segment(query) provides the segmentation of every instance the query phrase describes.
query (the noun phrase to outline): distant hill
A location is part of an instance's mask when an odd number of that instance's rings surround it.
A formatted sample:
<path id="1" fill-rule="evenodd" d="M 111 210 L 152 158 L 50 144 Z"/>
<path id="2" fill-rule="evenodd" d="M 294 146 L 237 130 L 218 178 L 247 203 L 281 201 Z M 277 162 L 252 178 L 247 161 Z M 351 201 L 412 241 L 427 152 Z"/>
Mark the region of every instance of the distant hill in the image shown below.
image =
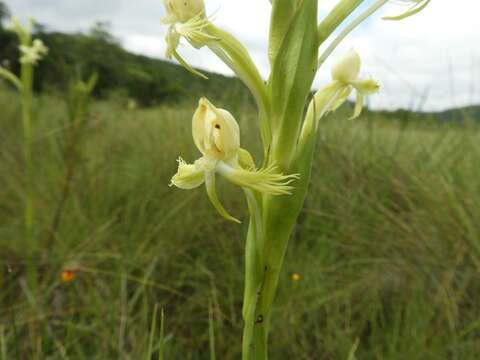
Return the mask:
<path id="1" fill-rule="evenodd" d="M 383 111 L 376 111 L 375 113 L 383 117 L 388 118 L 404 120 L 437 120 L 447 122 L 454 121 L 458 121 L 475 120 L 480 121 L 480 105 L 473 105 L 475 106 L 461 107 L 462 108 L 451 109 L 439 112 L 414 112 L 407 110 Z"/>
<path id="2" fill-rule="evenodd" d="M 438 119 L 446 121 L 463 120 L 471 120 L 473 119 L 480 120 L 480 104 L 475 106 L 471 106 L 454 109 L 449 110 L 437 113 L 434 114 Z"/>
<path id="3" fill-rule="evenodd" d="M 69 81 L 79 76 L 86 78 L 93 72 L 99 73 L 99 80 L 96 87 L 95 96 L 102 98 L 119 95 L 135 99 L 142 105 L 147 106 L 158 104 L 163 102 L 190 99 L 197 99 L 202 95 L 214 97 L 230 95 L 237 96 L 239 92 L 243 92 L 243 85 L 238 79 L 217 74 L 204 72 L 209 77 L 208 81 L 191 74 L 178 65 L 165 61 L 127 52 L 120 45 L 107 31 L 99 29 L 93 30 L 88 34 L 68 34 L 57 32 L 44 32 L 40 29 L 34 36 L 43 40 L 50 50 L 48 55 L 38 66 L 35 73 L 36 91 L 49 90 L 61 90 L 65 88 Z M 0 62 L 10 67 L 14 72 L 18 73 L 19 65 L 17 60 L 19 56 L 16 36 L 11 32 L 0 29 Z"/>
<path id="4" fill-rule="evenodd" d="M 41 62 L 36 70 L 36 91 L 62 91 L 72 79 L 80 77 L 86 78 L 93 72 L 99 73 L 99 80 L 94 93 L 99 98 L 117 97 L 134 99 L 143 106 L 150 106 L 162 103 L 188 100 L 197 101 L 200 96 L 206 96 L 213 99 L 232 99 L 232 104 L 238 104 L 239 96 L 248 103 L 254 104 L 248 92 L 237 78 L 224 76 L 219 74 L 204 72 L 210 79 L 205 80 L 191 74 L 179 65 L 165 61 L 127 52 L 100 23 L 95 26 L 88 34 L 69 34 L 57 32 L 45 32 L 41 26 L 36 28 L 35 37 L 41 38 L 50 49 L 49 55 Z M 387 111 L 378 111 L 372 112 L 385 118 L 412 120 L 437 119 L 443 121 L 461 121 L 467 119 L 480 119 L 480 106 L 472 106 L 435 113 L 421 112 L 412 112 L 407 110 Z M 9 65 L 14 72 L 19 72 L 17 41 L 15 34 L 0 27 L 0 63 Z"/>

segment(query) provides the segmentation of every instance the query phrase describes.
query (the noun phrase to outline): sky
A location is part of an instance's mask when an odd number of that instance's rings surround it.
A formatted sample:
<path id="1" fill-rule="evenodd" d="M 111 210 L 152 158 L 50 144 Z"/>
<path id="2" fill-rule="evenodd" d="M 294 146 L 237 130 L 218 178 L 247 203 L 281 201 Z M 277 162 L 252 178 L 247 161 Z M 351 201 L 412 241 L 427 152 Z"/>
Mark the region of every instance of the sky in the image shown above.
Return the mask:
<path id="1" fill-rule="evenodd" d="M 362 57 L 362 75 L 376 79 L 381 84 L 381 92 L 369 98 L 369 106 L 376 109 L 392 109 L 404 108 L 414 110 L 434 111 L 480 103 L 480 30 L 478 20 L 480 1 L 470 0 L 432 0 L 429 6 L 420 14 L 399 22 L 380 20 L 383 15 L 396 15 L 406 10 L 405 5 L 397 1 L 387 5 L 356 29 L 336 50 L 320 70 L 314 84 L 317 88 L 329 82 L 332 61 L 350 48 L 355 48 Z M 164 59 L 166 27 L 159 20 L 166 14 L 161 0 L 4 0 L 12 13 L 21 19 L 31 16 L 50 30 L 71 32 L 86 31 L 97 21 L 108 21 L 111 25 L 111 31 L 128 51 Z M 249 50 L 262 75 L 266 78 L 270 72 L 267 55 L 270 4 L 269 0 L 205 0 L 208 14 L 213 14 L 213 23 L 234 34 Z M 232 75 L 231 71 L 206 49 L 196 50 L 185 44 L 178 50 L 193 65 L 207 70 Z M 335 4 L 336 0 L 319 0 L 320 20 Z"/>

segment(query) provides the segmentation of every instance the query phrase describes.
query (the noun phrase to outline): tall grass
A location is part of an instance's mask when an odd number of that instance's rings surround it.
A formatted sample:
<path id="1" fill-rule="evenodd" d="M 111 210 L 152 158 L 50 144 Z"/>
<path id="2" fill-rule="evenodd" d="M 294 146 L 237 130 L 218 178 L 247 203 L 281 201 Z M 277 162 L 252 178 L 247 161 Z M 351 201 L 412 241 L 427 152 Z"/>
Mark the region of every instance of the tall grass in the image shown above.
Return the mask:
<path id="1" fill-rule="evenodd" d="M 33 253 L 24 247 L 22 213 L 27 180 L 23 177 L 20 104 L 13 93 L 0 89 L 0 358 L 5 359 L 139 359 L 163 355 L 165 359 L 209 359 L 213 345 L 218 359 L 240 358 L 239 340 L 242 330 L 243 241 L 248 225 L 232 226 L 217 215 L 201 190 L 187 193 L 167 187 L 180 153 L 188 160 L 196 159 L 190 135 L 194 104 L 129 111 L 114 103 L 94 103 L 89 126 L 85 131 L 71 192 L 52 242 L 49 228 L 61 197 L 66 165 L 67 132 L 66 108 L 57 97 L 42 96 L 36 100 L 33 151 L 37 175 L 33 181 L 37 245 Z M 340 113 L 323 121 L 309 196 L 295 236 L 290 245 L 273 319 L 276 331 L 271 340 L 271 359 L 347 359 L 357 344 L 357 359 L 477 359 L 480 352 L 480 164 L 480 128 L 473 123 L 449 124 L 387 121 L 373 114 L 354 123 Z M 254 139 L 256 114 L 236 98 L 227 105 L 242 123 L 243 139 Z M 225 205 L 237 216 L 246 220 L 245 207 L 237 190 L 225 184 L 221 190 Z M 33 292 L 25 278 L 29 263 L 38 271 L 38 288 Z M 76 269 L 73 282 L 62 282 L 60 276 L 63 269 Z M 245 147 L 255 152 L 261 151 L 258 143 L 246 143 Z M 289 280 L 294 272 L 300 275 L 299 281 Z M 153 318 L 163 308 L 164 317 Z M 220 106 L 229 100 L 217 99 Z"/>

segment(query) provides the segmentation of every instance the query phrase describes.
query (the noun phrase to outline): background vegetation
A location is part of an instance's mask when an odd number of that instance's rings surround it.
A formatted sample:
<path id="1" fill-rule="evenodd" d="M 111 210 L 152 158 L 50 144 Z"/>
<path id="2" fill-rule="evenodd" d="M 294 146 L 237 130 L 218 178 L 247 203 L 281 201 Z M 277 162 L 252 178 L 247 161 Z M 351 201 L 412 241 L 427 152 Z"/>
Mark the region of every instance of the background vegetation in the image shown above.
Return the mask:
<path id="1" fill-rule="evenodd" d="M 222 183 L 221 196 L 229 210 L 244 220 L 242 225 L 231 225 L 216 214 L 202 189 L 188 193 L 167 187 L 179 155 L 190 161 L 197 157 L 191 136 L 190 121 L 198 96 L 205 94 L 222 107 L 230 108 L 240 122 L 244 146 L 258 155 L 258 130 L 252 102 L 237 80 L 212 74 L 210 83 L 195 78 L 172 64 L 126 53 L 101 23 L 88 34 L 45 33 L 40 26 L 36 31 L 52 51 L 37 70 L 34 134 L 36 247 L 27 249 L 22 218 L 26 182 L 23 163 L 20 106 L 17 95 L 6 86 L 0 86 L 0 353 L 0 359 L 148 359 L 164 350 L 166 359 L 209 359 L 209 317 L 214 330 L 217 359 L 237 359 L 240 353 L 243 252 L 247 215 L 240 191 Z M 351 359 L 356 347 L 356 359 L 477 359 L 480 352 L 480 143 L 480 126 L 474 108 L 447 112 L 439 118 L 461 120 L 448 123 L 428 114 L 367 112 L 358 122 L 346 121 L 351 109 L 342 109 L 322 122 L 310 193 L 288 252 L 273 320 L 272 359 Z M 68 183 L 69 195 L 64 203 L 65 180 L 70 172 L 72 138 L 65 93 L 72 79 L 98 72 L 99 78 L 94 105 L 76 139 L 75 168 Z M 0 52 L 3 63 L 18 71 L 16 43 L 11 33 L 0 30 Z M 165 309 L 165 337 L 151 336 L 153 327 L 159 332 L 159 318 L 155 324 L 155 309 Z M 39 279 L 34 287 L 26 279 L 32 264 Z M 129 99 L 149 107 L 128 107 Z M 71 271 L 72 281 L 64 281 L 65 270 Z M 57 213 L 63 214 L 56 225 Z"/>
<path id="2" fill-rule="evenodd" d="M 127 111 L 113 102 L 96 102 L 84 132 L 76 173 L 59 228 L 51 239 L 51 223 L 61 197 L 66 168 L 67 129 L 62 98 L 41 95 L 36 101 L 35 180 L 37 247 L 25 250 L 22 221 L 24 184 L 21 149 L 21 134 L 17 96 L 5 89 L 1 89 L 0 216 L 1 291 L 0 296 L 0 357 L 43 359 L 90 359 L 145 358 L 155 304 L 165 309 L 165 346 L 167 359 L 208 359 L 208 303 L 212 300 L 217 356 L 223 359 L 238 359 L 241 330 L 241 300 L 245 225 L 233 226 L 218 216 L 205 197 L 204 191 L 185 192 L 167 187 L 179 154 L 192 161 L 196 156 L 189 132 L 193 104 Z M 480 350 L 479 272 L 480 268 L 480 154 L 478 125 L 385 121 L 375 114 L 352 124 L 340 113 L 322 123 L 311 191 L 288 253 L 275 314 L 272 359 L 345 359 L 358 339 L 357 359 L 476 359 Z M 239 100 L 216 98 L 217 103 L 229 105 L 240 120 L 246 146 L 255 152 L 256 114 Z M 235 215 L 246 218 L 245 205 L 236 189 L 225 186 L 221 196 Z M 37 289 L 30 289 L 24 275 L 27 263 L 34 262 L 40 279 Z M 61 282 L 63 269 L 78 269 L 72 282 Z M 299 282 L 291 279 L 293 272 L 301 275 Z M 154 351 L 161 345 L 155 338 Z"/>
<path id="3" fill-rule="evenodd" d="M 35 25 L 35 37 L 41 39 L 49 49 L 49 55 L 36 67 L 35 80 L 35 88 L 37 92 L 45 90 L 51 91 L 64 92 L 73 76 L 84 77 L 96 72 L 101 75 L 95 88 L 95 97 L 102 99 L 110 98 L 119 101 L 131 99 L 144 106 L 150 106 L 161 103 L 178 101 L 179 99 L 193 101 L 198 100 L 197 94 L 201 93 L 211 97 L 223 93 L 235 96 L 241 88 L 241 82 L 237 79 L 211 73 L 204 73 L 209 77 L 208 81 L 192 75 L 180 67 L 168 62 L 130 53 L 124 50 L 119 43 L 109 32 L 109 27 L 107 23 L 99 22 L 93 26 L 88 33 L 68 34 L 56 32 L 46 32 L 43 25 Z M 14 33 L 0 27 L 0 61 L 16 73 L 19 71 L 19 63 L 18 42 Z M 159 43 L 164 40 L 158 39 Z"/>

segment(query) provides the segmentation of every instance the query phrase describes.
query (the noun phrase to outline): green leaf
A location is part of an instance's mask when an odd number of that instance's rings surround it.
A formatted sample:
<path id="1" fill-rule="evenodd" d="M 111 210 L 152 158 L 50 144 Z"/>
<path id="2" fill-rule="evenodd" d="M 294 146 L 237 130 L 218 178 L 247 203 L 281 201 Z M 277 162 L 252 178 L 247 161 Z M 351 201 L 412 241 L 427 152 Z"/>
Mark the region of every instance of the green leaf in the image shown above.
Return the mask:
<path id="1" fill-rule="evenodd" d="M 0 66 L 0 78 L 2 78 L 2 77 L 8 81 L 15 86 L 18 91 L 21 92 L 22 90 L 22 84 L 16 75 L 4 68 Z"/>
<path id="2" fill-rule="evenodd" d="M 146 360 L 150 360 L 152 358 L 153 350 L 153 345 L 156 329 L 156 322 L 158 309 L 158 305 L 156 303 L 155 305 L 151 323 L 149 336 L 148 339 L 148 344 L 147 353 L 145 357 Z"/>
<path id="3" fill-rule="evenodd" d="M 215 339 L 214 322 L 214 318 L 212 301 L 210 299 L 209 304 L 209 340 L 210 356 L 210 360 L 216 360 L 215 345 Z"/>
<path id="4" fill-rule="evenodd" d="M 311 89 L 312 84 L 317 68 L 318 44 L 318 34 L 316 30 L 317 12 L 317 0 L 304 0 L 297 11 L 291 23 L 280 48 L 273 67 L 270 85 L 272 96 L 272 121 L 273 139 L 272 148 L 273 160 L 281 167 L 282 171 L 287 171 L 294 150 L 303 116 L 306 101 Z"/>
<path id="5" fill-rule="evenodd" d="M 165 317 L 164 313 L 164 309 L 162 306 L 161 311 L 161 315 L 160 332 L 159 345 L 158 356 L 158 360 L 164 360 L 165 346 L 164 347 L 165 342 L 164 327 Z"/>
<path id="6" fill-rule="evenodd" d="M 274 0 L 272 6 L 272 10 L 270 27 L 269 46 L 269 54 L 270 64 L 274 65 L 275 59 L 282 44 L 291 22 L 298 8 L 299 2 L 298 0 Z"/>

